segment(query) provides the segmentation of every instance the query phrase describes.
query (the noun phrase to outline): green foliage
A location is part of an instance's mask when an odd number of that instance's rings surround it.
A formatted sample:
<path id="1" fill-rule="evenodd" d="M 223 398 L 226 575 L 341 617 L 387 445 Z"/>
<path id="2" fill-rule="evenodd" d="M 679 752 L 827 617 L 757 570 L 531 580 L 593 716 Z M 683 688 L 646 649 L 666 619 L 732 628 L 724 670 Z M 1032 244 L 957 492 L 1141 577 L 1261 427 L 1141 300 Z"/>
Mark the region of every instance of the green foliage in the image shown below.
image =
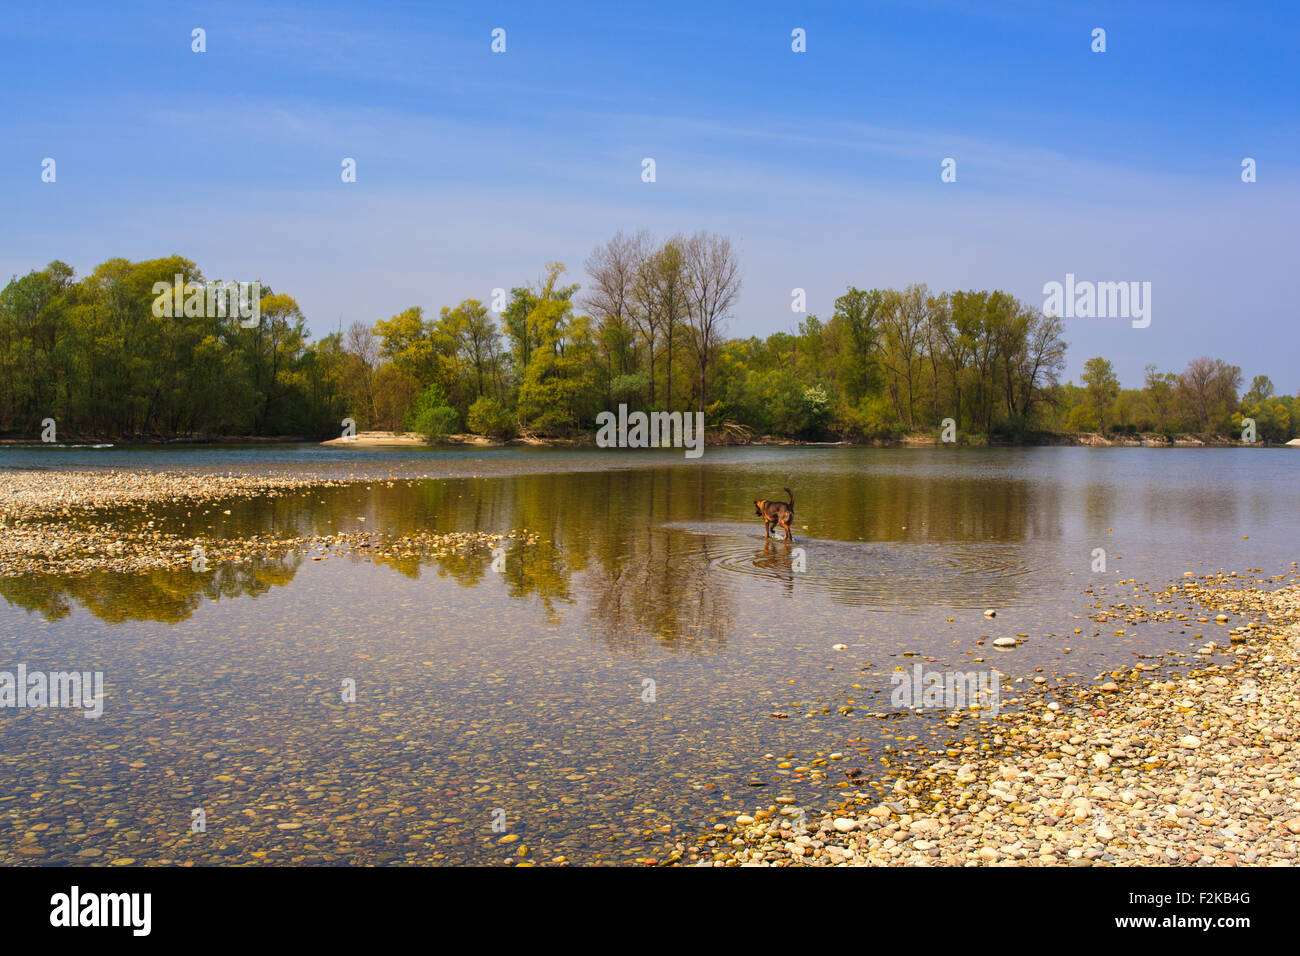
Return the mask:
<path id="1" fill-rule="evenodd" d="M 990 437 L 999 441 L 1014 442 L 1025 442 L 1033 439 L 1039 432 L 1025 415 L 1010 415 L 1001 417 L 996 420 L 990 433 Z"/>
<path id="2" fill-rule="evenodd" d="M 516 338 L 516 350 L 520 351 L 526 341 L 531 356 L 519 386 L 517 409 L 519 420 L 528 427 L 543 434 L 569 435 L 585 422 L 593 422 L 601 402 L 596 390 L 596 351 L 591 321 L 587 316 L 574 316 L 571 298 L 576 287 L 557 287 L 556 282 L 565 269 L 562 264 L 552 263 L 545 283 L 539 293 L 528 300 L 532 309 L 511 327 L 511 335 Z"/>
<path id="3" fill-rule="evenodd" d="M 1291 396 L 1280 396 L 1244 403 L 1239 413 L 1234 417 L 1232 429 L 1235 434 L 1241 434 L 1243 417 L 1255 419 L 1257 440 L 1275 443 L 1285 443 L 1300 434 L 1300 401 Z"/>
<path id="4" fill-rule="evenodd" d="M 610 383 L 610 396 L 613 404 L 627 403 L 630 407 L 643 407 L 647 402 L 649 391 L 650 374 L 648 369 L 643 369 L 634 373 L 615 376 Z"/>
<path id="5" fill-rule="evenodd" d="M 831 409 L 830 400 L 823 385 L 804 387 L 802 398 L 803 427 L 801 434 L 813 438 L 820 438 L 825 436 L 830 418 Z"/>
<path id="6" fill-rule="evenodd" d="M 1074 407 L 1070 412 L 1067 421 L 1067 430 L 1073 432 L 1098 432 L 1101 428 L 1098 410 L 1092 404 L 1081 404 Z"/>
<path id="7" fill-rule="evenodd" d="M 1275 386 L 1267 375 L 1256 375 L 1253 379 L 1250 387 L 1242 398 L 1243 404 L 1257 405 L 1273 396 L 1275 391 Z"/>
<path id="8" fill-rule="evenodd" d="M 484 396 L 476 400 L 470 407 L 467 418 L 467 425 L 471 432 L 498 438 L 510 438 L 516 433 L 514 417 L 495 399 Z"/>
<path id="9" fill-rule="evenodd" d="M 891 404 L 882 396 L 866 396 L 855 405 L 842 404 L 836 415 L 837 437 L 849 441 L 880 440 L 896 437 L 902 433 L 902 427 L 894 418 Z"/>
<path id="10" fill-rule="evenodd" d="M 846 293 L 835 300 L 835 310 L 829 325 L 829 337 L 833 341 L 837 376 L 848 400 L 853 403 L 878 389 L 880 381 L 876 352 L 879 338 L 878 315 L 885 295 L 879 290 L 864 291 L 850 286 Z"/>
<path id="11" fill-rule="evenodd" d="M 412 407 L 408 417 L 408 427 L 429 441 L 434 442 L 458 431 L 460 426 L 460 415 L 456 410 L 448 405 L 446 395 L 440 386 L 434 383 L 425 387 Z"/>
<path id="12" fill-rule="evenodd" d="M 1094 430 L 1100 430 L 1105 427 L 1110 416 L 1111 407 L 1120 393 L 1120 386 L 1112 365 L 1108 360 L 1096 356 L 1085 363 L 1082 377 L 1085 387 L 1085 399 L 1090 413 L 1089 420 L 1095 422 Z"/>
<path id="13" fill-rule="evenodd" d="M 60 261 L 11 281 L 0 293 L 0 430 L 32 436 L 41 418 L 55 417 L 62 435 L 118 437 L 241 434 L 334 434 L 342 417 L 342 363 L 337 349 L 323 342 L 310 347 L 304 320 L 294 299 L 262 287 L 260 322 L 245 328 L 236 311 L 209 309 L 205 295 L 201 306 L 171 314 L 171 290 L 179 274 L 183 283 L 205 283 L 194 262 L 175 256 L 135 263 L 112 258 L 76 282 L 71 269 Z M 168 308 L 155 315 L 156 300 L 166 300 Z M 153 291 L 156 283 L 169 291 L 160 296 Z"/>
<path id="14" fill-rule="evenodd" d="M 0 291 L 0 431 L 34 437 L 44 417 L 56 418 L 62 435 L 336 435 L 345 416 L 364 428 L 410 428 L 435 440 L 462 428 L 502 438 L 522 429 L 557 437 L 593 427 L 596 414 L 622 403 L 639 410 L 692 410 L 703 401 L 709 424 L 736 423 L 759 435 L 807 439 L 870 440 L 936 432 L 951 417 L 962 435 L 1024 442 L 1053 431 L 1237 435 L 1243 417 L 1254 418 L 1260 441 L 1287 441 L 1300 425 L 1296 398 L 1277 395 L 1267 376 L 1256 376 L 1240 401 L 1241 371 L 1219 359 L 1197 358 L 1182 373 L 1163 373 L 1148 365 L 1142 388 L 1122 389 L 1110 361 L 1090 358 L 1078 383 L 1059 382 L 1065 351 L 1061 322 L 998 290 L 846 289 L 828 321 L 809 314 L 794 329 L 760 337 L 723 339 L 720 329 L 728 311 L 716 296 L 726 270 L 709 272 L 698 252 L 724 246 L 676 236 L 657 244 L 640 234 L 611 242 L 594 261 L 602 273 L 580 300 L 561 263 L 549 263 L 539 282 L 512 289 L 499 326 L 483 303 L 469 298 L 429 319 L 419 306 L 312 341 L 295 299 L 263 287 L 260 322 L 245 328 L 236 316 L 154 316 L 154 283 L 205 281 L 196 264 L 179 256 L 139 262 L 111 258 L 81 280 L 61 261 L 14 279 Z"/>
<path id="15" fill-rule="evenodd" d="M 582 400 L 591 383 L 584 373 L 582 364 L 570 356 L 539 348 L 535 353 L 520 387 L 518 405 L 519 416 L 529 427 L 543 434 L 569 435 L 578 427 Z"/>

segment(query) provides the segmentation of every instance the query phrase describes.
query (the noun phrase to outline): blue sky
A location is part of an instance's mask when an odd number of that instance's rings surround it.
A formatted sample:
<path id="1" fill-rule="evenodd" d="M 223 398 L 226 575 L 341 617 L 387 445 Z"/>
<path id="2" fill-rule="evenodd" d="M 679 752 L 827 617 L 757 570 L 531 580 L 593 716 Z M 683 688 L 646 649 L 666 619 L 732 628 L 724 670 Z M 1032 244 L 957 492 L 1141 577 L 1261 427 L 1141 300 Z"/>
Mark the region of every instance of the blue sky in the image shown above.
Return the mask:
<path id="1" fill-rule="evenodd" d="M 547 260 L 564 261 L 577 281 L 590 250 L 618 230 L 724 232 L 740 246 L 746 284 L 729 333 L 763 335 L 796 325 L 790 290 L 806 288 L 809 311 L 826 318 L 846 285 L 1005 289 L 1037 305 L 1049 280 L 1151 281 L 1152 325 L 1134 330 L 1125 319 L 1068 319 L 1069 376 L 1094 354 L 1112 358 L 1125 385 L 1138 386 L 1145 363 L 1176 371 L 1198 354 L 1219 356 L 1294 393 L 1300 386 L 1296 270 L 1300 12 L 1285 5 L 1095 3 L 715 4 L 43 3 L 10 7 L 0 25 L 0 273 L 5 279 L 62 258 L 83 274 L 111 255 L 139 259 L 182 253 L 213 277 L 265 281 L 297 298 L 316 334 L 419 304 L 430 310 L 538 279 Z M 340 182 L 341 158 L 357 159 L 357 183 Z M 1257 160 L 1258 182 L 1241 182 L 1242 157 Z M 790 51 L 792 28 L 807 30 L 807 53 Z M 207 30 L 207 53 L 191 52 L 192 28 Z M 42 158 L 57 160 L 57 182 L 41 183 Z M 957 182 L 939 181 L 944 157 L 957 160 Z M 506 29 L 506 54 L 491 53 L 491 30 Z M 657 182 L 641 182 L 642 158 L 656 159 Z M 1093 28 L 1106 29 L 1106 53 L 1090 51 Z"/>

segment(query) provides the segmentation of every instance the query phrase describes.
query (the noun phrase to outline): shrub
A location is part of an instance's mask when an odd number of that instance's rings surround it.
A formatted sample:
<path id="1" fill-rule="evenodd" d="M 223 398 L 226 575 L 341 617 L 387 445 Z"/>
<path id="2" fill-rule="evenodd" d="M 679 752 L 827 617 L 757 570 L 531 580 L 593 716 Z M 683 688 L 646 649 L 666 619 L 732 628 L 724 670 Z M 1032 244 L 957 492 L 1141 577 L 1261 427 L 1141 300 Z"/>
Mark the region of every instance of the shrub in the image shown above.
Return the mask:
<path id="1" fill-rule="evenodd" d="M 460 425 L 460 417 L 458 412 L 448 405 L 445 394 L 437 384 L 430 384 L 419 395 L 408 416 L 408 427 L 429 441 L 436 441 L 457 431 Z"/>
<path id="2" fill-rule="evenodd" d="M 467 422 L 469 429 L 474 433 L 500 438 L 509 438 L 515 434 L 515 423 L 512 415 L 496 400 L 483 396 L 476 400 L 468 411 Z"/>
<path id="3" fill-rule="evenodd" d="M 1016 442 L 1026 441 L 1032 430 L 1029 421 L 1022 415 L 1009 415 L 997 419 L 991 428 L 991 437 L 1001 440 Z"/>
<path id="4" fill-rule="evenodd" d="M 851 440 L 890 438 L 902 433 L 902 428 L 894 422 L 889 402 L 882 396 L 868 396 L 861 399 L 856 406 L 841 404 L 837 415 L 839 436 Z"/>
<path id="5" fill-rule="evenodd" d="M 1099 427 L 1098 417 L 1095 409 L 1083 404 L 1075 406 L 1070 412 L 1067 421 L 1067 430 L 1074 432 L 1096 432 Z"/>
<path id="6" fill-rule="evenodd" d="M 802 398 L 803 426 L 800 432 L 801 437 L 820 438 L 824 436 L 827 424 L 831 416 L 831 403 L 826 391 L 821 385 L 804 388 Z"/>
<path id="7" fill-rule="evenodd" d="M 610 395 L 614 404 L 625 403 L 631 408 L 638 408 L 647 404 L 645 398 L 649 391 L 650 377 L 648 370 L 642 370 L 634 374 L 621 375 L 614 378 L 610 384 Z"/>

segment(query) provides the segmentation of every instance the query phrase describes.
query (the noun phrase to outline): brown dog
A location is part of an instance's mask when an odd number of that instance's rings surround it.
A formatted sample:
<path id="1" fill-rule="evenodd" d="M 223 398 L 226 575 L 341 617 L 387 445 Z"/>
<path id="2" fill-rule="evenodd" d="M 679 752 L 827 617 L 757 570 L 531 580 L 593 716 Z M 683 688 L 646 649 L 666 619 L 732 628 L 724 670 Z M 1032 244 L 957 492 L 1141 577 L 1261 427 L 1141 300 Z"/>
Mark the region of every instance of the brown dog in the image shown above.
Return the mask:
<path id="1" fill-rule="evenodd" d="M 756 514 L 763 518 L 765 527 L 765 538 L 769 537 L 773 526 L 779 526 L 785 530 L 785 540 L 792 540 L 790 523 L 793 518 L 794 512 L 793 493 L 789 488 L 785 488 L 790 502 L 771 501 L 760 499 L 755 500 Z"/>

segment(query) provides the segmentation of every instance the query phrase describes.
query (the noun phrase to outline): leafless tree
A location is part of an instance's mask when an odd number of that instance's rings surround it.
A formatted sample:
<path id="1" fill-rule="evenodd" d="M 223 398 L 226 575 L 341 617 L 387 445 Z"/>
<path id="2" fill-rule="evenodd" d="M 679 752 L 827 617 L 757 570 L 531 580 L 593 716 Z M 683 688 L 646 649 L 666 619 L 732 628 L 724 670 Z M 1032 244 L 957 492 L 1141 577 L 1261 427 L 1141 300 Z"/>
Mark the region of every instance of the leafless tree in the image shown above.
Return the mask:
<path id="1" fill-rule="evenodd" d="M 1018 380 L 1014 395 L 1018 392 L 1018 402 L 1012 412 L 1028 416 L 1035 402 L 1048 387 L 1058 384 L 1060 372 L 1064 368 L 1066 345 L 1062 337 L 1064 326 L 1060 317 L 1046 315 L 1038 308 L 1026 307 L 1024 313 L 1027 320 L 1027 335 L 1021 357 L 1017 363 Z"/>
<path id="2" fill-rule="evenodd" d="M 686 292 L 682 268 L 684 243 L 680 236 L 673 236 L 643 259 L 633 282 L 630 313 L 633 321 L 646 343 L 649 357 L 651 406 L 655 405 L 655 358 L 657 349 L 662 349 L 666 357 L 666 391 L 665 408 L 671 408 L 672 366 L 673 345 L 677 326 L 687 312 Z"/>
<path id="3" fill-rule="evenodd" d="M 1195 417 L 1198 425 L 1203 432 L 1209 432 L 1213 425 L 1222 425 L 1226 416 L 1237 404 L 1237 391 L 1241 383 L 1241 370 L 1218 359 L 1202 357 L 1192 360 L 1180 377 L 1178 389 L 1179 395 Z"/>
<path id="4" fill-rule="evenodd" d="M 626 374 L 632 369 L 633 357 L 637 281 L 643 265 L 650 256 L 653 244 L 649 233 L 643 230 L 630 236 L 620 232 L 607 242 L 595 249 L 585 264 L 590 283 L 580 303 L 598 320 L 602 347 L 605 352 L 607 376 L 611 381 L 616 374 Z"/>
<path id="5" fill-rule="evenodd" d="M 699 408 L 704 409 L 707 404 L 707 370 L 711 356 L 720 339 L 740 291 L 741 279 L 739 261 L 729 239 L 716 234 L 697 232 L 684 244 L 683 259 L 690 334 L 697 361 L 699 377 Z"/>

